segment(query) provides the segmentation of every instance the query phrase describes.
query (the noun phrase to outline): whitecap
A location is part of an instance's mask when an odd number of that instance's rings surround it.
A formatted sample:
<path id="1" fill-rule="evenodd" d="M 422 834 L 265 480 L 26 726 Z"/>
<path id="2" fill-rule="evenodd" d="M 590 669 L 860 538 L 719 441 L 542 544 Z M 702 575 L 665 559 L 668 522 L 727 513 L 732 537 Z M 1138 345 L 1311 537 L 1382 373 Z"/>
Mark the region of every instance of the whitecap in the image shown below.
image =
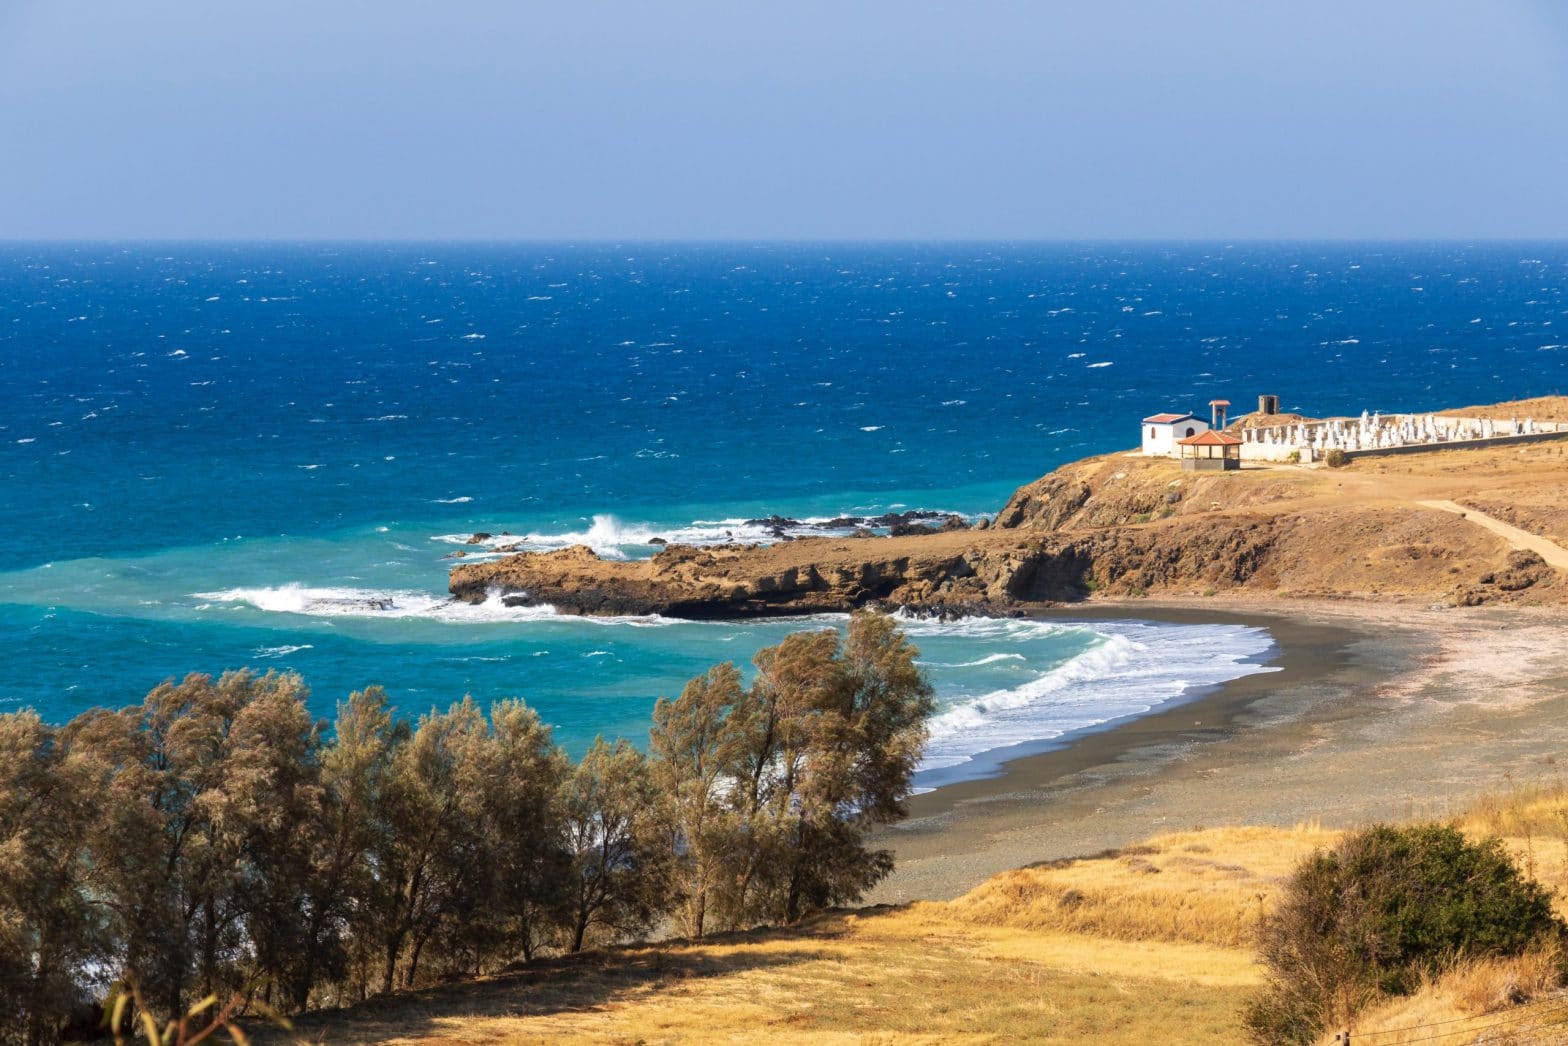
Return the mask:
<path id="1" fill-rule="evenodd" d="M 286 645 L 274 647 L 259 647 L 253 653 L 253 657 L 271 659 L 283 657 L 305 650 L 313 649 L 313 644 L 299 644 L 297 645 Z"/>
<path id="2" fill-rule="evenodd" d="M 247 609 L 273 613 L 329 618 L 425 619 L 454 624 L 511 623 L 554 621 L 572 621 L 595 625 L 624 625 L 636 627 L 662 627 L 678 621 L 652 614 L 638 617 L 596 618 L 560 614 L 552 605 L 512 606 L 498 593 L 491 593 L 483 603 L 471 604 L 449 596 L 425 592 L 308 586 L 291 583 L 279 586 L 238 588 L 190 594 L 192 599 L 201 601 L 196 610 Z"/>
<path id="3" fill-rule="evenodd" d="M 435 534 L 430 540 L 463 547 L 468 560 L 482 560 L 509 554 L 498 550 L 503 548 L 527 551 L 552 551 L 585 544 L 603 558 L 628 559 L 631 553 L 646 553 L 656 547 L 651 543 L 658 537 L 670 544 L 705 546 L 737 543 L 764 544 L 780 540 L 780 531 L 786 538 L 849 534 L 854 528 L 824 529 L 822 525 L 842 516 L 811 516 L 795 520 L 796 525 L 777 527 L 770 523 L 739 518 L 694 521 L 667 526 L 643 522 L 625 522 L 610 514 L 594 515 L 587 529 L 555 532 L 492 533 L 477 543 L 469 533 Z M 936 510 L 942 519 L 953 514 L 973 523 L 975 517 L 962 513 Z M 882 509 L 855 509 L 853 516 L 880 515 Z M 888 507 L 893 511 L 905 508 L 901 504 Z"/>
<path id="4" fill-rule="evenodd" d="M 1046 743 L 1065 734 L 1141 714 L 1200 689 L 1246 675 L 1279 670 L 1262 662 L 1274 644 L 1265 629 L 1234 625 L 1177 626 L 1138 622 L 1051 623 L 1018 618 L 995 622 L 972 619 L 950 622 L 925 622 L 905 617 L 900 626 L 913 638 L 936 631 L 1005 641 L 1009 628 L 1017 640 L 1040 636 L 1034 629 L 1051 628 L 1095 633 L 1093 646 L 1020 685 L 955 700 L 929 720 L 930 738 L 921 767 L 923 772 L 942 770 L 944 780 L 992 769 L 981 765 L 962 768 L 983 754 L 1020 745 Z"/>
<path id="5" fill-rule="evenodd" d="M 1014 652 L 997 652 L 971 661 L 954 663 L 932 662 L 922 662 L 930 667 L 945 668 L 968 668 L 979 667 L 1006 661 L 1028 661 L 1024 654 Z"/>

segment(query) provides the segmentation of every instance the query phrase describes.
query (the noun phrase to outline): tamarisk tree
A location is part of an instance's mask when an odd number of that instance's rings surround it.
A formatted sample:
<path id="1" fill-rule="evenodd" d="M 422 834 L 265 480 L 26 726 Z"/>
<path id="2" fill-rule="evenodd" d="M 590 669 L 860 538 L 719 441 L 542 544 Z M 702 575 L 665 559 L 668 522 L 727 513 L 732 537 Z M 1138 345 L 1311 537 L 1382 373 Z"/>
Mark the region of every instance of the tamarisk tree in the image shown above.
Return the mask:
<path id="1" fill-rule="evenodd" d="M 916 665 L 917 651 L 888 617 L 863 611 L 852 617 L 845 639 L 834 630 L 795 634 L 755 655 L 756 678 L 745 688 L 733 665 L 720 666 L 689 684 L 678 699 L 658 703 L 651 742 L 656 774 L 666 797 L 684 929 L 696 937 L 709 930 L 794 921 L 816 910 L 853 901 L 892 870 L 891 853 L 866 845 L 873 828 L 902 818 L 933 706 L 931 689 Z"/>
<path id="2" fill-rule="evenodd" d="M 28 711 L 0 715 L 0 1043 L 48 1044 L 100 1025 L 99 1002 L 134 997 L 139 1019 L 178 1020 L 198 999 L 225 999 L 217 1011 L 237 1018 L 346 1002 L 646 934 L 671 918 L 689 934 L 797 920 L 820 908 L 852 901 L 891 870 L 891 854 L 868 844 L 873 829 L 902 817 L 932 703 L 912 648 L 889 618 L 863 613 L 846 630 L 799 633 L 758 654 L 749 685 L 733 664 L 716 666 L 656 706 L 647 756 L 625 741 L 597 740 L 574 767 L 534 710 L 514 699 L 484 709 L 468 698 L 411 722 L 397 718 L 380 687 L 350 694 L 331 726 L 310 716 L 307 689 L 297 674 L 242 671 L 169 680 L 126 709 L 89 711 L 56 728 Z"/>

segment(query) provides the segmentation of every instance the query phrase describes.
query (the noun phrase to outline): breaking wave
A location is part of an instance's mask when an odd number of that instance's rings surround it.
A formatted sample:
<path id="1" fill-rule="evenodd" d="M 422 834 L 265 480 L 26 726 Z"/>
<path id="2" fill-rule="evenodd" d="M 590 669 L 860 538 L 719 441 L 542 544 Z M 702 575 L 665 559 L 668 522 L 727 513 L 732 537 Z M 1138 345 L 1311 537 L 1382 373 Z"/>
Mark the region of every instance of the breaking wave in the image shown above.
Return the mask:
<path id="1" fill-rule="evenodd" d="M 855 532 L 856 526 L 825 526 L 847 517 L 810 516 L 780 524 L 736 518 L 713 520 L 697 520 L 682 524 L 665 526 L 644 522 L 625 522 L 610 514 L 593 515 L 589 528 L 551 533 L 539 532 L 490 534 L 475 542 L 471 533 L 452 533 L 433 536 L 432 541 L 464 547 L 468 559 L 493 558 L 516 551 L 550 551 L 584 544 L 604 558 L 626 559 L 653 554 L 658 548 L 655 538 L 667 543 L 702 546 L 733 543 L 765 544 L 788 538 L 819 536 L 842 536 Z M 940 512 L 940 516 L 957 515 L 972 522 L 975 517 L 962 513 Z M 870 528 L 875 533 L 886 533 L 885 528 Z"/>
<path id="2" fill-rule="evenodd" d="M 981 755 L 1028 744 L 1046 744 L 1062 736 L 1140 714 L 1212 686 L 1255 673 L 1278 671 L 1263 662 L 1274 643 L 1265 629 L 1230 625 L 1171 625 L 1142 622 L 1097 622 L 1059 627 L 1091 630 L 1096 635 L 1091 648 L 1020 684 L 972 696 L 951 698 L 929 722 L 930 738 L 921 767 L 923 776 L 939 770 L 942 782 L 994 771 L 994 765 L 957 769 Z M 962 667 L 972 667 L 1007 657 L 994 653 Z M 1040 626 L 1045 622 L 996 622 Z"/>
<path id="3" fill-rule="evenodd" d="M 621 624 L 645 627 L 673 623 L 656 615 L 638 617 L 592 618 L 559 614 L 552 605 L 509 606 L 496 593 L 477 605 L 452 598 L 424 592 L 305 586 L 293 583 L 273 587 L 238 588 L 192 594 L 191 598 L 202 601 L 199 610 L 228 609 L 249 609 L 272 613 L 328 618 L 422 619 L 459 624 L 544 621 L 578 621 L 596 624 Z"/>

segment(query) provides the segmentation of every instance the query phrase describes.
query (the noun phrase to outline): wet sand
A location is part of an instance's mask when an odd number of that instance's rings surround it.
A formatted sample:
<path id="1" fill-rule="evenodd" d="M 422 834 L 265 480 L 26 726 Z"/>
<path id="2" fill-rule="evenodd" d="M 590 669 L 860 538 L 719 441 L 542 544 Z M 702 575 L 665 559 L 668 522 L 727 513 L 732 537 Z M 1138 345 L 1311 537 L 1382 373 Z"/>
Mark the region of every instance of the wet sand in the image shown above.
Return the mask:
<path id="1" fill-rule="evenodd" d="M 1568 740 L 1568 619 L 1563 612 L 1525 608 L 1431 609 L 1364 602 L 1274 602 L 1220 609 L 1210 600 L 1075 605 L 1039 614 L 1068 621 L 1123 618 L 1190 623 L 1233 622 L 1266 628 L 1275 639 L 1274 672 L 1249 676 L 1114 726 L 1065 739 L 1061 748 L 1008 761 L 997 778 L 951 784 L 911 799 L 911 817 L 881 837 L 897 856 L 896 872 L 866 898 L 874 903 L 951 898 L 1006 869 L 1125 846 L 1164 831 L 1227 824 L 1291 824 L 1314 820 L 1341 827 L 1379 819 L 1444 815 L 1487 791 L 1557 776 L 1556 755 Z"/>

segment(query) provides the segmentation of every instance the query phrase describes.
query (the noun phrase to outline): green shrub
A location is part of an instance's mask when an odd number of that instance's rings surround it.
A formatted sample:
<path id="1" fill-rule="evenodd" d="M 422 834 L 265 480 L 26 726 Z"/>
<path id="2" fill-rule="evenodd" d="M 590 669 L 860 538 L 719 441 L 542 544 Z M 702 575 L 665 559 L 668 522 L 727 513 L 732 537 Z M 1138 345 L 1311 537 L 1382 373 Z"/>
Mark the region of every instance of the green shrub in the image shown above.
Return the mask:
<path id="1" fill-rule="evenodd" d="M 1286 456 L 1285 461 L 1289 463 L 1299 463 L 1301 456 L 1299 450 L 1293 450 Z"/>
<path id="2" fill-rule="evenodd" d="M 1286 885 L 1279 908 L 1261 931 L 1260 951 L 1268 972 L 1264 989 L 1249 1003 L 1244 1020 L 1257 1042 L 1310 1042 L 1335 1022 L 1344 1021 L 1380 996 L 1406 994 L 1458 956 L 1515 955 L 1538 943 L 1563 938 L 1567 928 L 1552 914 L 1549 895 L 1540 885 L 1524 877 L 1496 839 L 1474 844 L 1453 827 L 1434 825 L 1399 827 L 1378 825 L 1347 836 L 1333 851 L 1321 851 L 1302 861 Z"/>
<path id="3" fill-rule="evenodd" d="M 1341 468 L 1350 464 L 1350 459 L 1348 454 L 1343 450 L 1338 448 L 1334 448 L 1327 451 L 1324 456 L 1324 461 L 1327 466 L 1331 468 Z"/>

